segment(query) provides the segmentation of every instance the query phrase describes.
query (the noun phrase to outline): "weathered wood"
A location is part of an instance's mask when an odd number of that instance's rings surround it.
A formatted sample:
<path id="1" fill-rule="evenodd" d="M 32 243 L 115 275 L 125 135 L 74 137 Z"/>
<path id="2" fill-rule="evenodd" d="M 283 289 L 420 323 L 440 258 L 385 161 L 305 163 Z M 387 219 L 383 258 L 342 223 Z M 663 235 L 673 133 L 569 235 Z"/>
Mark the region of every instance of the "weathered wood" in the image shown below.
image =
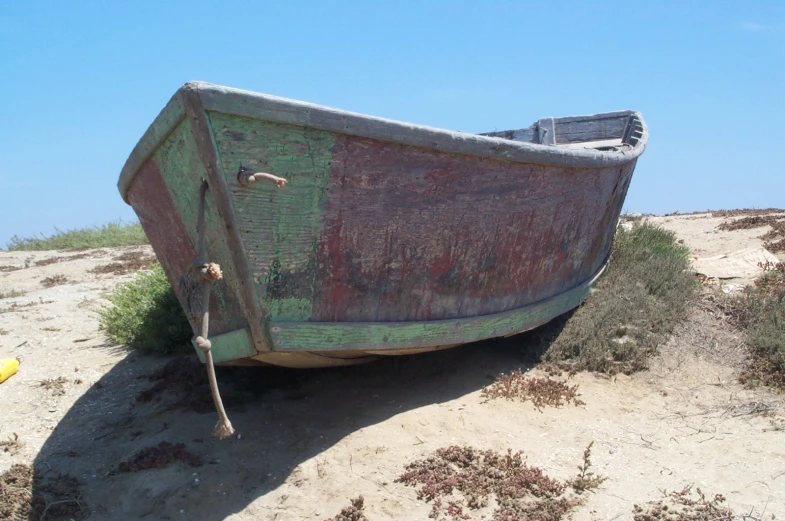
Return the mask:
<path id="1" fill-rule="evenodd" d="M 363 115 L 303 102 L 203 83 L 195 82 L 187 84 L 183 89 L 198 90 L 205 110 L 269 121 L 308 127 L 343 134 L 369 138 L 468 155 L 547 165 L 571 166 L 575 167 L 621 165 L 643 151 L 637 148 L 623 156 L 617 153 L 593 150 L 568 150 L 499 138 L 446 130 Z M 556 132 L 558 142 L 559 128 Z"/>
<path id="2" fill-rule="evenodd" d="M 572 118 L 555 119 L 555 135 L 556 143 L 560 144 L 581 142 L 596 141 L 611 139 L 621 139 L 629 117 L 628 113 L 622 115 L 613 115 L 605 117 L 594 117 L 582 119 Z"/>
<path id="3" fill-rule="evenodd" d="M 212 130 L 196 89 L 182 89 L 183 105 L 187 116 L 190 121 L 192 130 L 197 146 L 198 156 L 207 174 L 207 179 L 211 188 L 211 195 L 223 223 L 232 261 L 232 267 L 237 273 L 234 283 L 239 289 L 240 297 L 244 305 L 242 310 L 246 316 L 257 350 L 262 351 L 269 350 L 269 341 L 260 320 L 264 313 L 256 294 L 249 264 L 244 252 L 234 213 L 232 209 L 225 177 L 219 165 Z"/>
<path id="4" fill-rule="evenodd" d="M 211 349 L 214 363 L 226 362 L 226 361 L 249 358 L 258 354 L 253 338 L 249 329 L 245 328 L 217 335 L 210 335 Z M 196 353 L 201 361 L 205 363 L 205 353 L 194 345 Z"/>
<path id="5" fill-rule="evenodd" d="M 538 121 L 537 129 L 538 143 L 545 145 L 552 145 L 556 144 L 556 139 L 554 119 L 552 118 L 545 118 Z"/>
<path id="6" fill-rule="evenodd" d="M 229 189 L 242 241 L 260 297 L 264 300 L 268 318 L 272 320 L 307 320 L 311 317 L 314 281 L 319 271 L 316 262 L 335 135 L 326 132 L 215 113 L 209 113 L 218 151 Z M 281 191 L 270 185 L 244 186 L 237 177 L 240 165 L 268 172 L 287 179 L 288 185 Z"/>
<path id="7" fill-rule="evenodd" d="M 198 234 L 196 229 L 199 188 L 202 178 L 207 176 L 198 157 L 196 146 L 188 121 L 183 120 L 168 136 L 155 152 L 151 158 L 158 168 L 166 190 L 182 223 L 185 233 L 184 238 L 190 242 L 189 252 L 195 252 L 198 241 Z M 242 327 L 247 319 L 241 310 L 239 295 L 233 286 L 236 275 L 231 263 L 231 256 L 224 236 L 222 224 L 212 200 L 208 198 L 206 210 L 206 239 L 211 260 L 223 265 L 227 278 L 213 288 L 213 302 L 220 304 L 222 321 L 218 322 L 211 320 L 211 328 L 216 334 Z M 169 277 L 180 277 L 184 271 L 179 269 Z M 162 230 L 162 234 L 173 231 Z M 188 262 L 195 260 L 195 254 Z"/>
<path id="8" fill-rule="evenodd" d="M 178 282 L 180 276 L 194 260 L 196 253 L 188 232 L 171 197 L 157 165 L 152 159 L 148 159 L 141 167 L 128 191 L 128 200 L 138 217 L 148 239 L 181 305 L 185 309 L 187 305 L 186 296 L 181 293 Z M 210 325 L 217 329 L 223 327 L 223 312 L 217 299 L 212 299 L 210 312 Z M 198 326 L 192 320 L 191 324 L 195 334 Z"/>
<path id="9" fill-rule="evenodd" d="M 567 148 L 598 148 L 615 147 L 620 146 L 624 143 L 622 139 L 618 138 L 619 139 L 610 139 L 594 141 L 583 142 L 579 142 L 563 144 L 556 144 L 556 146 Z"/>
<path id="10" fill-rule="evenodd" d="M 619 176 L 619 167 L 574 169 L 549 167 L 462 156 L 348 136 L 337 136 L 333 154 L 317 262 L 312 321 L 409 321 L 433 320 L 490 314 L 520 307 L 557 294 L 587 279 L 597 269 L 605 250 L 587 254 L 596 237 L 612 234 L 611 222 L 600 222 Z"/>
<path id="11" fill-rule="evenodd" d="M 631 111 L 582 117 L 545 118 L 530 128 L 478 136 L 381 119 L 284 99 L 193 82 L 182 88 L 133 152 L 117 186 L 134 204 L 165 260 L 170 281 L 176 280 L 195 244 L 195 200 L 203 177 L 211 184 L 205 212 L 209 258 L 224 265 L 225 285 L 215 288 L 218 324 L 213 350 L 219 362 L 248 359 L 293 366 L 353 363 L 371 353 L 397 353 L 436 348 L 519 332 L 535 326 L 579 304 L 606 259 L 635 164 L 649 137 L 641 115 Z M 241 166 L 290 180 L 281 191 L 267 184 L 245 186 L 236 178 Z M 161 174 L 157 195 L 145 172 L 144 159 Z M 181 223 L 158 227 L 159 214 L 168 215 Z M 180 110 L 187 116 L 170 129 Z M 187 241 L 177 252 L 170 251 L 178 241 Z"/>
<path id="12" fill-rule="evenodd" d="M 580 304 L 601 275 L 601 270 L 589 280 L 570 290 L 549 299 L 522 308 L 491 315 L 436 321 L 412 322 L 361 322 L 357 323 L 281 322 L 271 323 L 270 329 L 276 351 L 320 351 L 356 349 L 366 351 L 377 349 L 391 350 L 466 343 L 484 339 L 506 336 L 528 330 L 543 324 Z"/>
<path id="13" fill-rule="evenodd" d="M 497 137 L 517 141 L 534 143 L 538 143 L 538 134 L 536 125 L 528 128 L 512 130 L 488 132 L 479 134 L 479 135 L 491 137 Z"/>
<path id="14" fill-rule="evenodd" d="M 622 139 L 625 144 L 636 145 L 645 133 L 644 122 L 635 115 L 630 115 L 627 125 L 626 125 Z"/>

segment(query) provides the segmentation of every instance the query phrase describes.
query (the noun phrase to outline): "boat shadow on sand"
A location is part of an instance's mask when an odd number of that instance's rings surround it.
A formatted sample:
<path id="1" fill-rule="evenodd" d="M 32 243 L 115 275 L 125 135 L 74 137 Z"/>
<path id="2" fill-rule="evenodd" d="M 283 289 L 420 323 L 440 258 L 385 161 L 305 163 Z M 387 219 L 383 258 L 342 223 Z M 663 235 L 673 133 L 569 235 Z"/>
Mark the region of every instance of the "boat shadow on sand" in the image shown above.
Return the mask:
<path id="1" fill-rule="evenodd" d="M 446 402 L 484 388 L 500 373 L 527 366 L 531 359 L 524 356 L 524 347 L 531 341 L 526 334 L 425 354 L 385 358 L 369 364 L 329 369 L 295 370 L 270 367 L 218 367 L 218 378 L 229 416 L 239 435 L 220 441 L 210 437 L 216 419 L 202 366 L 193 364 L 195 356 L 164 358 L 129 354 L 86 392 L 71 408 L 46 441 L 34 464 L 40 475 L 35 485 L 40 491 L 58 473 L 70 474 L 82 481 L 80 501 L 93 519 L 161 519 L 220 520 L 242 511 L 255 500 L 280 487 L 300 464 L 314 457 L 358 430 L 423 406 Z M 201 458 L 202 466 L 192 467 L 181 461 L 161 466 L 163 461 L 146 462 L 157 468 L 122 473 L 119 463 L 130 460 L 143 448 L 157 446 L 162 442 L 185 445 L 185 450 Z M 158 371 L 158 389 L 148 376 Z M 402 466 L 409 455 L 401 455 Z"/>

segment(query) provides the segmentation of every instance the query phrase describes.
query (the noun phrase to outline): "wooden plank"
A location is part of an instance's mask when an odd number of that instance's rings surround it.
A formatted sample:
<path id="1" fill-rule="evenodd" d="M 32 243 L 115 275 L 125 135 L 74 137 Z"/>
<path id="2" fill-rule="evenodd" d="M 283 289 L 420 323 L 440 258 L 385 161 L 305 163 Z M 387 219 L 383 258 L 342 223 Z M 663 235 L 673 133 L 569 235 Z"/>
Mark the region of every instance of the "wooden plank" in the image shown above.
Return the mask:
<path id="1" fill-rule="evenodd" d="M 520 307 L 557 294 L 587 279 L 597 268 L 604 251 L 588 255 L 595 238 L 614 235 L 610 223 L 600 221 L 619 177 L 620 167 L 571 169 L 530 165 L 463 156 L 348 136 L 337 136 L 332 155 L 332 163 L 319 248 L 312 321 L 413 321 L 447 319 L 490 314 Z"/>
<path id="2" fill-rule="evenodd" d="M 517 141 L 534 143 L 538 143 L 538 134 L 536 126 L 520 129 L 500 131 L 497 131 L 479 134 L 479 135 L 491 137 L 497 137 Z"/>
<path id="3" fill-rule="evenodd" d="M 644 135 L 645 131 L 643 122 L 635 115 L 630 115 L 629 120 L 625 128 L 623 138 L 623 142 L 635 146 Z"/>
<path id="4" fill-rule="evenodd" d="M 243 305 L 242 310 L 247 319 L 256 347 L 259 351 L 269 350 L 269 344 L 265 329 L 261 324 L 265 314 L 257 297 L 249 264 L 245 254 L 230 199 L 225 177 L 218 160 L 212 131 L 198 93 L 195 89 L 182 89 L 183 104 L 196 142 L 198 155 L 205 170 L 210 187 L 208 199 L 213 200 L 223 224 L 223 229 L 232 260 L 232 266 L 236 273 L 236 277 L 232 277 L 229 282 L 237 287 Z"/>
<path id="5" fill-rule="evenodd" d="M 152 159 L 148 159 L 140 168 L 127 192 L 128 198 L 163 269 L 182 307 L 186 307 L 186 298 L 179 290 L 179 279 L 195 258 L 196 252 L 187 230 L 177 210 L 157 165 Z M 225 318 L 219 300 L 212 299 L 210 309 L 210 328 L 217 331 L 222 328 Z M 190 322 L 194 332 L 198 331 L 198 325 L 194 322 Z"/>
<path id="6" fill-rule="evenodd" d="M 554 118 L 558 124 L 589 121 L 605 119 L 625 118 L 637 112 L 629 110 L 625 110 L 623 111 L 608 112 L 589 115 L 573 116 Z"/>
<path id="7" fill-rule="evenodd" d="M 645 130 L 634 149 L 623 154 L 612 151 L 558 149 L 554 147 L 544 147 L 534 144 L 531 139 L 506 139 L 502 137 L 469 134 L 363 115 L 308 103 L 200 82 L 188 82 L 178 91 L 158 116 L 133 150 L 122 170 L 117 186 L 123 198 L 137 170 L 185 115 L 182 99 L 185 92 L 197 92 L 205 109 L 229 114 L 281 123 L 298 125 L 334 132 L 395 142 L 456 153 L 530 163 L 578 167 L 623 164 L 642 153 L 649 138 Z M 570 117 L 555 120 L 565 123 L 588 117 Z M 608 113 L 609 117 L 619 114 L 630 115 L 631 111 L 620 113 Z M 587 118 L 596 118 L 603 115 L 594 115 Z"/>
<path id="8" fill-rule="evenodd" d="M 623 143 L 622 139 L 607 139 L 609 140 L 604 140 L 585 142 L 581 142 L 562 144 L 557 144 L 556 146 L 567 148 L 597 148 L 610 147 L 621 146 Z"/>
<path id="9" fill-rule="evenodd" d="M 552 145 L 556 144 L 556 138 L 555 127 L 553 118 L 546 118 L 538 121 L 537 129 L 538 133 L 538 143 L 545 145 Z"/>
<path id="10" fill-rule="evenodd" d="M 217 335 L 211 335 L 210 340 L 212 347 L 213 361 L 216 363 L 247 358 L 258 354 L 256 347 L 249 329 L 245 328 Z M 205 362 L 204 352 L 193 344 L 200 361 Z"/>
<path id="11" fill-rule="evenodd" d="M 271 320 L 307 320 L 311 318 L 318 248 L 335 136 L 327 132 L 290 125 L 285 125 L 216 113 L 209 113 L 221 162 L 230 191 L 243 244 L 260 297 Z M 285 178 L 289 181 L 282 190 L 264 183 L 248 187 L 240 184 L 236 175 L 241 165 Z"/>
<path id="12" fill-rule="evenodd" d="M 162 228 L 158 231 L 165 236 L 167 243 L 178 243 L 184 240 L 190 243 L 188 250 L 194 252 L 188 262 L 192 263 L 196 258 L 195 252 L 198 239 L 196 226 L 199 188 L 202 179 L 206 174 L 200 162 L 191 130 L 187 121 L 183 120 L 154 153 L 152 159 L 158 167 L 167 192 L 182 223 L 182 228 Z M 231 264 L 231 257 L 223 235 L 221 222 L 211 198 L 208 198 L 205 212 L 207 249 L 211 260 L 222 265 L 226 277 L 212 288 L 213 300 L 221 309 L 222 321 L 216 323 L 211 319 L 210 330 L 217 333 L 244 327 L 246 320 L 240 309 L 240 300 L 236 289 L 232 287 L 235 272 Z M 173 284 L 178 283 L 181 270 Z"/>
<path id="13" fill-rule="evenodd" d="M 560 144 L 579 142 L 583 142 L 622 138 L 629 116 L 623 114 L 622 116 L 604 117 L 598 117 L 582 119 L 569 118 L 568 121 L 556 119 L 555 124 L 556 142 Z"/>
<path id="14" fill-rule="evenodd" d="M 336 350 L 387 350 L 459 344 L 503 336 L 525 331 L 543 324 L 577 306 L 588 296 L 590 289 L 600 277 L 604 267 L 590 279 L 568 291 L 544 301 L 521 308 L 491 315 L 458 319 L 425 322 L 381 323 L 324 323 L 312 322 L 298 323 L 276 322 L 269 324 L 275 351 L 307 351 L 314 352 Z"/>

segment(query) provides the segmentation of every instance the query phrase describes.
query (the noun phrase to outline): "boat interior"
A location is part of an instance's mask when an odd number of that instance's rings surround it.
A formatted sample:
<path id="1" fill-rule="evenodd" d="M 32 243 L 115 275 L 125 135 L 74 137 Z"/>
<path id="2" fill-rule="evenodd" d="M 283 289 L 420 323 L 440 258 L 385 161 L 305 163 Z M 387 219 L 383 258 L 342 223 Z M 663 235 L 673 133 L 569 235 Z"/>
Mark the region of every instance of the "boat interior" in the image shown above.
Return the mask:
<path id="1" fill-rule="evenodd" d="M 516 141 L 555 146 L 562 148 L 606 150 L 621 150 L 634 147 L 644 134 L 643 124 L 637 113 L 632 111 L 623 111 L 586 116 L 540 119 L 529 127 L 522 129 L 490 132 L 479 134 L 484 136 L 497 137 Z"/>

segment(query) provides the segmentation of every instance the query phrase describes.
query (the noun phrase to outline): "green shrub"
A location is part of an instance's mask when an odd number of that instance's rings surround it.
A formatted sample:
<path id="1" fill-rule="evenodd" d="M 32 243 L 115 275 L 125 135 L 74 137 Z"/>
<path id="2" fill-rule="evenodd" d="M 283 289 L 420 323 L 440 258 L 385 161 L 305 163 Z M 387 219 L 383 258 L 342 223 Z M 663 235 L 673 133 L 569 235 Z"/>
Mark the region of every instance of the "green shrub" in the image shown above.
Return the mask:
<path id="1" fill-rule="evenodd" d="M 133 280 L 117 287 L 107 298 L 113 304 L 100 309 L 98 318 L 101 329 L 105 330 L 110 339 L 131 349 L 146 352 L 166 353 L 183 352 L 189 350 L 192 330 L 184 313 L 160 265 L 156 263 L 152 268 L 139 272 Z"/>
<path id="2" fill-rule="evenodd" d="M 22 238 L 15 236 L 8 242 L 7 247 L 9 251 L 38 251 L 87 249 L 108 247 L 131 246 L 147 244 L 148 240 L 140 224 L 136 223 L 125 224 L 120 221 L 116 221 L 100 226 L 62 231 L 55 228 L 56 233 L 48 237 L 38 237 Z"/>
<path id="3" fill-rule="evenodd" d="M 26 292 L 24 291 L 16 290 L 14 289 L 7 292 L 4 292 L 0 291 L 0 299 L 11 298 L 22 296 L 26 294 Z"/>
<path id="4" fill-rule="evenodd" d="M 535 335 L 539 340 L 539 348 L 545 361 L 560 363 L 567 362 L 576 369 L 612 373 L 630 373 L 645 369 L 649 359 L 667 339 L 675 327 L 685 316 L 688 303 L 694 298 L 699 283 L 690 269 L 689 250 L 678 242 L 674 233 L 644 222 L 636 221 L 630 231 L 619 228 L 614 239 L 610 261 L 606 272 L 583 305 L 572 312 L 555 320 Z"/>
<path id="5" fill-rule="evenodd" d="M 772 265 L 768 264 L 764 266 L 764 274 L 755 281 L 755 287 L 749 286 L 740 294 L 729 297 L 726 303 L 726 311 L 729 311 L 734 322 L 744 332 L 746 341 L 751 357 L 750 363 L 741 376 L 741 382 L 748 384 L 763 384 L 785 390 L 785 262 Z"/>

